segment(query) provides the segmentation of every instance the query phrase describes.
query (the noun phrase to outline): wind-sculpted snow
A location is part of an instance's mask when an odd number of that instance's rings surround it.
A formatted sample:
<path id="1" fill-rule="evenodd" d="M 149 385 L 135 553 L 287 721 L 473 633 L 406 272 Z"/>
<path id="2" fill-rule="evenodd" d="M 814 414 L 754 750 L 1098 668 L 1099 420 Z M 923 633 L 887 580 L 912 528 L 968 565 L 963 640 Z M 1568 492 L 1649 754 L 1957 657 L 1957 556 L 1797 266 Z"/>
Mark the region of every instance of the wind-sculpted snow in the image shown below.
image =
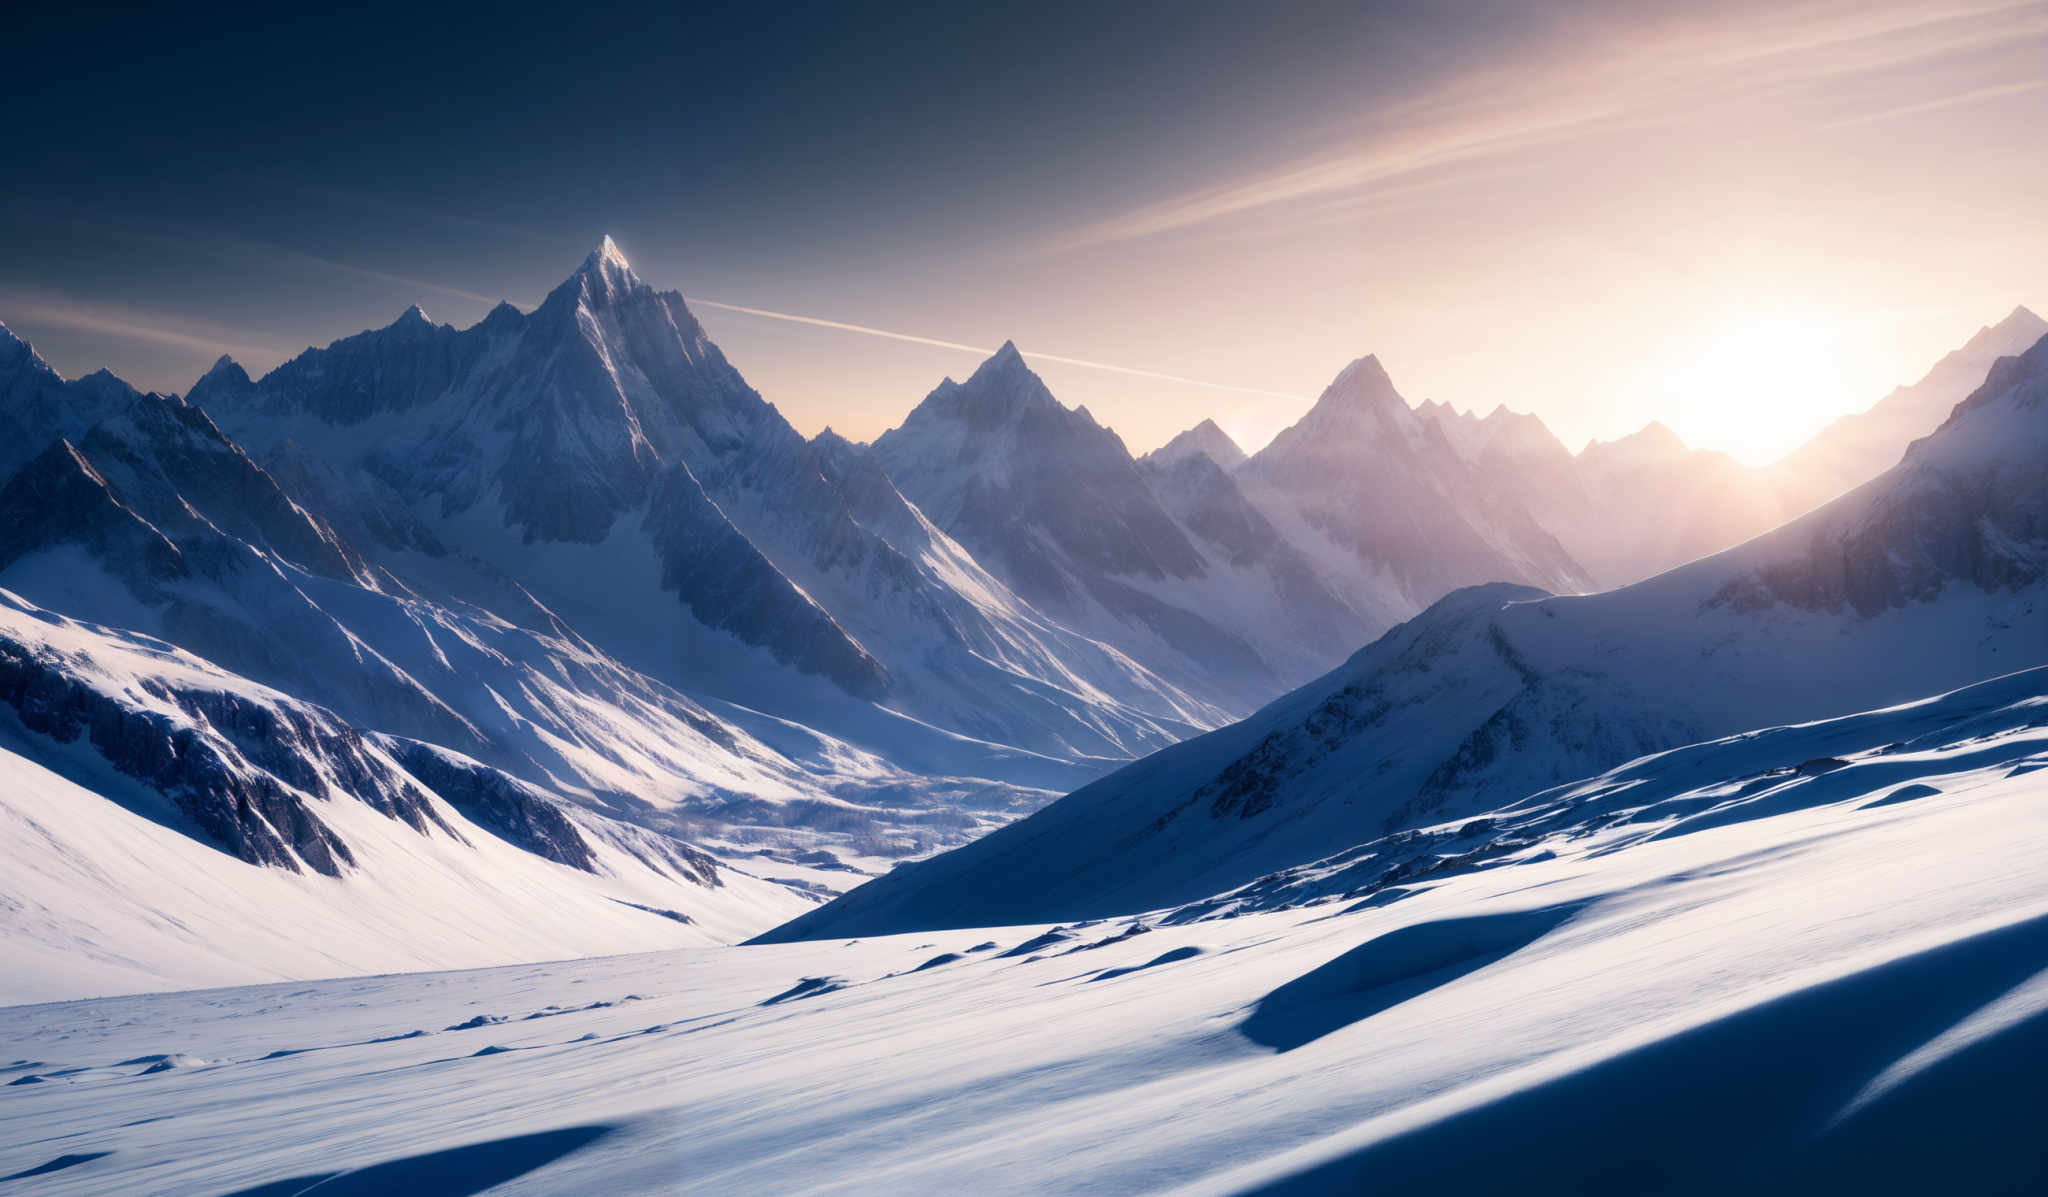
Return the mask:
<path id="1" fill-rule="evenodd" d="M 1825 718 L 2048 662 L 2042 564 L 2048 554 L 2048 401 L 2048 346 L 1995 371 L 1988 385 L 1884 477 L 1759 540 L 1632 587 L 1594 596 L 1548 597 L 1523 587 L 1479 587 L 1456 593 L 1367 647 L 1339 669 L 1240 723 L 1145 759 L 965 848 L 900 869 L 773 933 L 773 940 L 1125 914 L 1195 900 L 1376 836 L 1464 817 L 1644 754 L 1760 724 Z"/>
<path id="2" fill-rule="evenodd" d="M 374 977 L 2 1009 L 1 1176 L 34 1176 L 38 1192 L 247 1192 L 269 1187 L 472 1187 L 509 1181 L 534 1191 L 783 1193 L 795 1191 L 1388 1192 L 2038 1192 L 2048 1176 L 2035 1125 L 2048 1049 L 2048 668 L 1890 709 L 1750 732 L 1647 757 L 1470 819 L 1390 836 L 1213 902 L 1110 923 L 1034 924 L 764 947 L 707 949 L 438 974 Z"/>

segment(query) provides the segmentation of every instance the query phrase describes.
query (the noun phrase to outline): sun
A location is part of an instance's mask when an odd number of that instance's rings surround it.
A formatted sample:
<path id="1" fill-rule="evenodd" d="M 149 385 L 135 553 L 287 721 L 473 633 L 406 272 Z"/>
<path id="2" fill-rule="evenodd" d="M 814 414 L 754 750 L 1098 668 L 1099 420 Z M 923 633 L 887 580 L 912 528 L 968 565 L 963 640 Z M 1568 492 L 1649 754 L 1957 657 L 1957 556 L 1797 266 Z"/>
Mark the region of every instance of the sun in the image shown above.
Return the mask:
<path id="1" fill-rule="evenodd" d="M 1668 422 L 1690 446 L 1721 450 L 1752 465 L 1769 464 L 1804 441 L 1826 423 L 1854 406 L 1844 368 L 1842 327 L 1834 321 L 1812 312 L 1749 313 L 1716 327 L 1679 355 L 1661 379 L 1662 411 L 1669 413 Z"/>

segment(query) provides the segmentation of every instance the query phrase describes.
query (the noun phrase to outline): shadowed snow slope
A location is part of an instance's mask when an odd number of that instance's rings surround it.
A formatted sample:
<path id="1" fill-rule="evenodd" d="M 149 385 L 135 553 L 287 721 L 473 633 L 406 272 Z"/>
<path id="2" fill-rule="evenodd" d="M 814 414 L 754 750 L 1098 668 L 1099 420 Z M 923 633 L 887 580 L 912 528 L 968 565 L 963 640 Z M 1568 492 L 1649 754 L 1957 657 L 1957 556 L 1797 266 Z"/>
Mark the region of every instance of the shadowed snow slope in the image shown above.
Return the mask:
<path id="1" fill-rule="evenodd" d="M 382 977 L 0 1009 L 8 1060 L 0 1093 L 0 1177 L 36 1173 L 37 1193 L 294 1191 L 332 1175 L 337 1192 L 505 1182 L 524 1192 L 1490 1192 L 2039 1192 L 2048 1175 L 2037 1129 L 2048 1051 L 2048 671 L 2036 670 L 1901 708 L 1731 738 L 1649 758 L 1501 811 L 1495 856 L 1412 871 L 1393 902 L 1302 891 L 1298 906 L 1048 928 L 1043 923 L 824 943 L 688 950 L 447 974 Z"/>
<path id="2" fill-rule="evenodd" d="M 897 870 L 770 935 L 790 939 L 1130 913 L 1196 899 L 1391 831 L 1478 811 L 1646 753 L 1751 726 L 1832 716 L 2048 662 L 2048 470 L 2048 339 L 2021 357 L 2005 359 L 1937 433 L 1915 444 L 1900 466 L 1824 508 L 1752 542 L 1621 591 L 1554 599 L 1525 588 L 1492 585 L 1458 592 L 1369 646 L 1342 667 L 1237 725 L 1153 755 L 965 848 Z"/>
<path id="3" fill-rule="evenodd" d="M 414 741 L 367 734 L 327 710 L 249 682 L 162 642 L 50 615 L 0 590 L 0 842 L 7 844 L 7 901 L 0 909 L 0 938 L 10 965 L 0 979 L 0 1001 L 51 999 L 144 989 L 492 963 L 728 941 L 808 903 L 788 889 L 722 865 L 684 841 L 598 816 L 476 761 Z"/>

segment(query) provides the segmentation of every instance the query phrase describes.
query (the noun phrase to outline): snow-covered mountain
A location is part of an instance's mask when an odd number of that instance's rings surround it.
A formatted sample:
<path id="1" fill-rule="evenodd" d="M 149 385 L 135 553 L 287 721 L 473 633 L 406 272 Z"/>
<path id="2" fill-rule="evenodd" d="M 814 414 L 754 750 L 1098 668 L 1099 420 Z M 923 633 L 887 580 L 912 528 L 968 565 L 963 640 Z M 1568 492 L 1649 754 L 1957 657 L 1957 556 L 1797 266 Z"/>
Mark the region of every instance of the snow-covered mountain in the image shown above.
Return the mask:
<path id="1" fill-rule="evenodd" d="M 175 398 L 131 394 L 127 409 L 93 425 L 76 440 L 58 438 L 0 488 L 0 583 L 41 607 L 172 642 L 246 678 L 330 708 L 355 725 L 441 745 L 603 810 L 669 830 L 745 837 L 745 827 L 830 824 L 843 844 L 929 817 L 905 811 L 904 788 L 918 777 L 831 738 L 726 705 L 716 711 L 604 654 L 510 581 L 496 580 L 489 608 L 452 598 L 435 599 L 401 581 L 289 495 L 198 408 Z M 929 796 L 972 793 L 987 783 L 932 783 Z"/>
<path id="2" fill-rule="evenodd" d="M 531 597 L 580 636 L 633 669 L 693 693 L 765 712 L 887 756 L 908 771 L 1052 786 L 1172 741 L 1222 716 L 1116 652 L 1051 622 L 1012 595 L 905 502 L 860 450 L 828 438 L 808 442 L 738 376 L 676 294 L 646 287 L 608 240 L 530 315 L 504 305 L 467 331 L 433 323 L 412 308 L 395 324 L 304 353 L 257 381 L 222 362 L 189 395 L 261 461 L 319 491 L 336 524 L 377 533 L 363 551 L 409 585 L 495 609 L 508 587 Z"/>
<path id="3" fill-rule="evenodd" d="M 1734 546 L 1811 508 L 1789 505 L 1769 484 L 1762 472 L 1718 451 L 1690 448 L 1664 424 L 1654 421 L 1637 432 L 1610 442 L 1593 442 L 1580 451 L 1575 463 L 1590 506 L 1579 513 L 1560 511 L 1554 515 L 1562 538 L 1587 560 L 1596 577 L 1609 586 L 1626 584 Z M 1904 443 L 1894 446 L 1894 463 Z"/>
<path id="4" fill-rule="evenodd" d="M 1564 592 L 1586 589 L 1591 583 L 1569 553 L 1518 502 L 1454 446 L 1440 424 L 1408 406 L 1376 358 L 1369 355 L 1346 366 L 1301 421 L 1285 430 L 1232 474 L 1243 491 L 1298 546 L 1375 632 L 1408 617 L 1455 588 L 1483 582 L 1510 581 Z"/>
<path id="5" fill-rule="evenodd" d="M 1169 467 L 1197 454 L 1204 456 L 1227 473 L 1233 471 L 1248 459 L 1240 446 L 1211 419 L 1205 419 L 1198 424 L 1178 434 L 1166 444 L 1139 459 L 1141 466 L 1151 468 Z"/>
<path id="6" fill-rule="evenodd" d="M 1934 430 L 1956 404 L 1978 387 L 1997 358 L 2022 352 L 2048 331 L 2048 323 L 2022 307 L 1946 356 L 1915 384 L 1901 387 L 1867 411 L 1844 417 L 1768 468 L 1750 467 L 1722 453 L 1691 448 L 1659 421 L 1611 442 L 1594 441 L 1574 456 L 1535 415 L 1498 407 L 1485 418 L 1429 401 L 1417 413 L 1438 424 L 1459 452 L 1519 502 L 1603 588 L 1625 585 L 1740 543 L 1851 489 L 1897 463 L 1908 444 Z"/>
<path id="7" fill-rule="evenodd" d="M 0 812 L 7 848 L 6 952 L 21 984 L 69 986 L 69 993 L 494 963 L 726 941 L 809 905 L 795 890 L 722 864 L 683 840 L 606 817 L 473 759 L 425 742 L 364 730 L 325 708 L 241 678 L 166 642 L 56 614 L 0 589 Z"/>
<path id="8" fill-rule="evenodd" d="M 1098 424 L 1086 409 L 1068 409 L 1057 400 L 1009 343 L 962 382 L 944 380 L 898 427 L 878 438 L 873 450 L 904 495 L 1022 597 L 1046 614 L 1120 648 L 1153 671 L 1230 710 L 1244 711 L 1326 665 L 1335 646 L 1355 640 L 1369 627 L 1294 547 L 1248 505 L 1223 467 L 1206 453 L 1178 453 L 1137 462 L 1114 432 Z M 1235 448 L 1211 425 L 1210 447 L 1226 455 Z"/>
<path id="9" fill-rule="evenodd" d="M 896 871 L 773 933 L 779 939 L 1123 914 L 1193 900 L 1390 832 L 1467 815 L 1653 751 L 1753 727 L 1822 718 L 1912 698 L 2048 661 L 2048 410 L 2048 339 L 2003 361 L 1943 425 L 1880 478 L 1761 538 L 1623 590 L 1569 598 L 1502 583 L 1459 591 L 1371 644 L 1338 669 L 1240 723 L 1145 759 L 965 848 Z"/>
<path id="10" fill-rule="evenodd" d="M 1767 470 L 1788 511 L 1805 511 L 1868 480 L 1893 464 L 1904 446 L 1938 428 L 1957 402 L 1977 388 L 1998 358 L 2022 353 L 2048 332 L 2048 322 L 2022 305 L 1997 322 L 1982 328 L 1963 345 L 1945 356 L 1915 383 L 1900 387 L 1868 409 L 1836 420 Z"/>
<path id="11" fill-rule="evenodd" d="M 1537 416 L 1498 406 L 1485 418 L 1426 401 L 1416 412 L 1439 426 L 1457 450 L 1563 545 L 1599 588 L 1625 585 L 1737 544 L 1812 506 L 1789 507 L 1762 472 L 1717 451 L 1692 449 L 1663 423 L 1654 420 L 1636 432 L 1609 442 L 1593 441 L 1574 456 Z M 1893 461 L 1906 442 L 1895 444 Z"/>

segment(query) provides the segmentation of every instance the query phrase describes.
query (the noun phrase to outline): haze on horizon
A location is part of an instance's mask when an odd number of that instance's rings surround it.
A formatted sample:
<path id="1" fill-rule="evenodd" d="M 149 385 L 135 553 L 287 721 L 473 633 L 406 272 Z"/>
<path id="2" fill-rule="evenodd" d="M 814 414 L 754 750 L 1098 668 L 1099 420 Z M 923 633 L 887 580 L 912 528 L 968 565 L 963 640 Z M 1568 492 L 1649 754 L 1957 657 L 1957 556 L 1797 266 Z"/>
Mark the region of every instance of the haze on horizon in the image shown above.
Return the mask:
<path id="1" fill-rule="evenodd" d="M 69 376 L 104 366 L 144 387 L 182 391 L 221 352 L 260 372 L 307 346 L 387 323 L 409 303 L 466 326 L 501 296 L 528 307 L 609 231 L 650 283 L 683 291 L 735 365 L 801 429 L 868 438 L 895 424 L 940 377 L 973 369 L 972 348 L 1003 343 L 1138 373 L 1035 360 L 1060 399 L 1090 409 L 1139 451 L 1210 415 L 1251 448 L 1294 419 L 1345 361 L 1376 352 L 1410 400 L 1535 411 L 1572 447 L 1662 419 L 1692 443 L 1766 461 L 1836 416 L 1868 405 L 2020 302 L 2042 307 L 2048 238 L 2033 201 L 2048 193 L 2048 4 L 1643 4 L 1585 0 L 1559 5 L 1298 4 L 1276 13 L 1223 4 L 1048 5 L 1005 13 L 906 5 L 884 20 L 848 7 L 809 6 L 773 15 L 645 9 L 599 19 L 545 6 L 503 11 L 487 25 L 405 7 L 283 16 L 263 27 L 191 8 L 106 20 L 43 10 L 17 16 L 15 68 L 2 88 L 21 128 L 0 210 L 0 316 Z M 736 311 L 737 307 L 890 331 L 910 340 Z"/>

